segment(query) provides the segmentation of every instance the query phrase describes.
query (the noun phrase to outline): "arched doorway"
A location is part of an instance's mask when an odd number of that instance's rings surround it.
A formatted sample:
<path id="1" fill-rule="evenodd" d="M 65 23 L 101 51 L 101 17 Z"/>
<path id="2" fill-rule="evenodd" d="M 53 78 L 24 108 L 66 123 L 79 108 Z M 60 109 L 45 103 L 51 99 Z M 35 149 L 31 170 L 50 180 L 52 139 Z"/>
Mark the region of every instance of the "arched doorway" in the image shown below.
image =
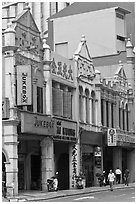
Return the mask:
<path id="1" fill-rule="evenodd" d="M 58 180 L 59 190 L 62 190 L 69 189 L 69 154 L 66 153 L 62 153 L 59 158 L 58 163 L 58 172 L 59 172 L 58 176 Z"/>

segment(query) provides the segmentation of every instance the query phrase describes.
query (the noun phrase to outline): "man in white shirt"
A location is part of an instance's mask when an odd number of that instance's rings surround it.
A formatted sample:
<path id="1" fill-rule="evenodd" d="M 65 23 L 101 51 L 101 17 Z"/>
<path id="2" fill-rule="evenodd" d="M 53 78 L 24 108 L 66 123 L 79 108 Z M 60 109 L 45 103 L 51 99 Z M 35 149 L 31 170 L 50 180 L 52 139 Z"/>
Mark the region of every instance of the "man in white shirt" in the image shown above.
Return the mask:
<path id="1" fill-rule="evenodd" d="M 108 173 L 108 178 L 110 186 L 110 190 L 113 191 L 113 184 L 115 179 L 115 175 L 112 171 L 111 169 L 109 175 Z"/>
<path id="2" fill-rule="evenodd" d="M 117 167 L 116 171 L 115 169 L 116 179 L 116 184 L 120 184 L 121 176 L 121 170 Z"/>

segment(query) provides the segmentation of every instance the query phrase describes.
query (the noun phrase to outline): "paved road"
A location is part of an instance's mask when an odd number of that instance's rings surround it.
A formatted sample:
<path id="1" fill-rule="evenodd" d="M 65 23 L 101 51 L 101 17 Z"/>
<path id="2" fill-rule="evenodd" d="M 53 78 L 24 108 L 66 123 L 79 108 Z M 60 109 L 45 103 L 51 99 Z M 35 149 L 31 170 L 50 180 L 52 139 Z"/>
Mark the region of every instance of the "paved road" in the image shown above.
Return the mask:
<path id="1" fill-rule="evenodd" d="M 65 197 L 42 201 L 43 202 L 135 202 L 135 188 L 130 188 L 128 189 L 116 189 L 113 191 L 109 191 L 97 192 L 88 194 L 84 194 L 72 196 Z"/>

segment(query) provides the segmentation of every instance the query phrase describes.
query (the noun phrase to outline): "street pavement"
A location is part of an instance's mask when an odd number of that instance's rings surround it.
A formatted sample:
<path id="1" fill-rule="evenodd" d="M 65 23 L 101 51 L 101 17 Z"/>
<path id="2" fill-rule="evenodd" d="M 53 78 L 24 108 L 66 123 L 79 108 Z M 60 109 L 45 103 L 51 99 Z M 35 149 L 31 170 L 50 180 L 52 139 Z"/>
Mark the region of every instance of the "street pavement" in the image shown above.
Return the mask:
<path id="1" fill-rule="evenodd" d="M 11 202 L 32 202 L 46 200 L 44 201 L 56 198 L 59 198 L 67 196 L 71 196 L 83 194 L 93 193 L 95 192 L 106 191 L 110 190 L 110 189 L 109 185 L 106 186 L 102 187 L 96 186 L 98 187 L 90 187 L 82 189 L 74 189 L 64 190 L 60 190 L 56 192 L 48 192 L 32 190 L 30 191 L 19 192 L 18 196 L 10 197 L 6 198 Z M 135 187 L 135 183 L 130 183 L 129 186 L 125 186 L 125 184 L 120 184 L 114 185 L 114 190 L 116 189 L 131 188 Z M 5 202 L 4 198 L 3 197 L 2 202 Z"/>

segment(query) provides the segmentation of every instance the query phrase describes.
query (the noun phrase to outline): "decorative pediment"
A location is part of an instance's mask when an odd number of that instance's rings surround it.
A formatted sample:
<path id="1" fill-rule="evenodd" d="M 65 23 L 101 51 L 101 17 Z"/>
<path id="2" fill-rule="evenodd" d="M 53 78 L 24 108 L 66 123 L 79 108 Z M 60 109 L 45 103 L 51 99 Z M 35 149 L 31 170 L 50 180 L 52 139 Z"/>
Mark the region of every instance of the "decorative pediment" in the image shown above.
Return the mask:
<path id="1" fill-rule="evenodd" d="M 126 80 L 127 78 L 127 77 L 124 70 L 123 65 L 120 60 L 119 65 L 119 66 L 115 74 L 115 76 L 117 76 L 121 79 Z"/>
<path id="2" fill-rule="evenodd" d="M 74 57 L 78 56 L 78 55 L 90 61 L 92 61 L 92 59 L 89 52 L 88 47 L 86 43 L 85 37 L 86 36 L 82 35 L 81 42 L 80 42 L 76 51 L 74 54 Z"/>
<path id="3" fill-rule="evenodd" d="M 78 70 L 78 76 L 84 76 L 89 78 L 89 77 L 93 78 L 95 75 L 95 70 L 93 64 L 92 59 L 89 52 L 88 47 L 86 43 L 85 37 L 86 36 L 82 35 L 81 42 L 80 42 L 76 51 L 74 54 L 74 58 L 77 62 L 78 68 L 77 66 Z"/>
<path id="4" fill-rule="evenodd" d="M 18 16 L 17 17 L 17 18 L 13 21 L 20 24 L 28 28 L 29 28 L 34 31 L 39 33 L 39 31 L 37 26 L 29 9 L 26 10 L 25 10 Z"/>

